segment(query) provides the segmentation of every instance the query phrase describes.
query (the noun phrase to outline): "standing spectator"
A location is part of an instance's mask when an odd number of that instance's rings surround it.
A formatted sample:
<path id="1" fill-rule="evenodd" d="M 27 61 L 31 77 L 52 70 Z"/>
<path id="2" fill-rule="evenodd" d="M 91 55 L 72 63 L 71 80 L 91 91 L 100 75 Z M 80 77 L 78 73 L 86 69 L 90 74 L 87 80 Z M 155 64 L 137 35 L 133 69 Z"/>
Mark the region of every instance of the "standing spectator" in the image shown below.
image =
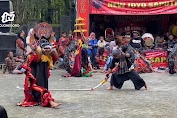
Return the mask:
<path id="1" fill-rule="evenodd" d="M 63 60 L 64 60 L 65 48 L 66 50 L 65 40 L 63 40 L 62 39 L 61 44 L 58 49 L 59 63 L 60 61 L 59 67 L 62 68 L 64 67 Z"/>
<path id="2" fill-rule="evenodd" d="M 23 69 L 21 70 L 19 70 L 19 67 L 23 61 L 22 59 L 18 59 L 14 57 L 13 56 L 13 52 L 9 52 L 8 56 L 5 60 L 5 67 L 3 72 L 5 75 L 6 70 L 8 69 L 9 74 L 22 74 L 23 73 Z M 22 62 L 18 64 L 17 62 Z"/>
<path id="3" fill-rule="evenodd" d="M 56 43 L 57 40 L 55 36 L 55 32 L 52 32 L 52 33 L 51 35 Z"/>
<path id="4" fill-rule="evenodd" d="M 134 48 L 138 49 L 142 49 L 144 47 L 144 43 L 143 39 L 139 36 L 139 32 L 135 31 L 133 33 L 133 37 L 130 41 L 130 45 Z"/>
<path id="5" fill-rule="evenodd" d="M 24 55 L 24 53 L 28 52 L 27 51 L 24 45 L 24 40 L 25 32 L 23 31 L 19 33 L 18 34 L 18 39 L 16 41 L 16 56 L 19 58 L 23 59 Z"/>
<path id="6" fill-rule="evenodd" d="M 70 37 L 70 41 L 71 39 L 74 40 L 75 36 L 74 38 L 74 33 L 71 29 L 68 36 L 68 40 Z"/>
<path id="7" fill-rule="evenodd" d="M 131 30 L 130 26 L 126 26 L 128 27 L 125 27 L 125 32 L 121 33 L 121 36 L 124 36 L 126 38 L 126 42 L 129 43 L 133 35 L 131 31 Z"/>
<path id="8" fill-rule="evenodd" d="M 27 49 L 27 53 L 28 55 L 31 51 L 31 49 L 30 38 L 33 32 L 33 29 L 30 29 L 28 33 L 28 36 L 26 38 Z"/>
<path id="9" fill-rule="evenodd" d="M 93 31 L 90 35 L 91 38 L 88 43 L 88 56 L 89 60 L 91 60 L 93 67 L 97 67 L 97 63 L 96 58 L 97 52 L 98 42 L 95 36 L 95 34 Z"/>
<path id="10" fill-rule="evenodd" d="M 58 46 L 59 45 L 60 46 L 61 45 L 61 41 L 64 40 L 65 40 L 65 45 L 66 47 L 68 43 L 68 39 L 67 36 L 66 38 L 67 34 L 66 32 L 62 32 L 62 36 L 59 40 Z"/>
<path id="11" fill-rule="evenodd" d="M 105 43 L 104 38 L 105 37 L 101 36 L 98 42 L 98 46 L 99 56 L 100 58 L 102 56 L 105 50 L 106 41 Z"/>
<path id="12" fill-rule="evenodd" d="M 97 53 L 98 41 L 95 36 L 95 33 L 93 31 L 90 35 L 90 39 L 91 38 L 88 43 L 90 43 L 87 45 L 91 48 L 88 49 L 88 54 L 91 54 L 89 53 L 94 52 L 95 56 Z"/>

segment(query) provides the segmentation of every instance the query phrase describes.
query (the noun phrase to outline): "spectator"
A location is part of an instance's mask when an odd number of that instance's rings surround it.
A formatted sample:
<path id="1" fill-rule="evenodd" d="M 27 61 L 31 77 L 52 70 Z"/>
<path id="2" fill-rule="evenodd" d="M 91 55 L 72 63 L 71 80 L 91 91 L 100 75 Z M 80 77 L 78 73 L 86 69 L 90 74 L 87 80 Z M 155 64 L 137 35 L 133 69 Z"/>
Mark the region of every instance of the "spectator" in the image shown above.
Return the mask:
<path id="1" fill-rule="evenodd" d="M 23 31 L 19 33 L 18 34 L 18 39 L 16 41 L 16 56 L 19 58 L 23 59 L 24 55 L 24 53 L 28 52 L 27 51 L 24 45 L 24 40 L 25 32 Z"/>
<path id="2" fill-rule="evenodd" d="M 19 68 L 21 64 L 23 61 L 24 60 L 13 57 L 13 52 L 9 52 L 8 56 L 5 60 L 5 67 L 3 72 L 5 75 L 6 70 L 8 69 L 9 74 L 21 74 L 25 71 L 23 69 L 19 70 L 21 68 Z M 15 63 L 17 62 L 22 62 L 20 63 Z"/>
<path id="3" fill-rule="evenodd" d="M 68 36 L 69 41 L 70 40 L 74 40 L 75 36 L 74 38 L 74 33 L 71 29 Z"/>
<path id="4" fill-rule="evenodd" d="M 158 48 L 162 48 L 162 45 L 164 41 L 164 37 L 163 36 L 159 34 L 155 39 L 155 47 Z"/>
<path id="5" fill-rule="evenodd" d="M 89 54 L 91 54 L 93 51 L 96 56 L 97 53 L 98 41 L 95 36 L 95 34 L 93 31 L 90 35 L 90 39 L 88 43 L 89 43 L 88 46 L 89 46 L 88 53 Z"/>
<path id="6" fill-rule="evenodd" d="M 30 29 L 28 33 L 28 36 L 26 38 L 27 49 L 27 53 L 28 55 L 31 51 L 31 49 L 30 38 L 33 32 L 33 29 Z"/>
<path id="7" fill-rule="evenodd" d="M 105 37 L 101 36 L 98 42 L 98 46 L 99 56 L 100 58 L 102 56 L 105 50 L 106 41 L 105 43 L 104 38 Z"/>
<path id="8" fill-rule="evenodd" d="M 108 42 L 114 41 L 114 38 L 111 33 L 108 33 L 106 40 Z"/>
<path id="9" fill-rule="evenodd" d="M 94 69 L 95 67 L 98 68 L 97 65 L 96 57 L 97 53 L 98 42 L 95 36 L 95 34 L 93 31 L 90 35 L 91 38 L 88 43 L 88 56 L 89 60 L 91 60 L 93 67 Z"/>
<path id="10" fill-rule="evenodd" d="M 170 53 L 176 42 L 175 40 L 175 36 L 173 34 L 169 34 L 168 38 L 168 42 L 167 40 L 165 44 L 164 42 L 164 46 L 166 46 L 168 50 L 168 55 Z"/>
<path id="11" fill-rule="evenodd" d="M 65 46 L 67 46 L 68 42 L 68 38 L 65 37 L 67 36 L 66 32 L 62 32 L 62 36 L 59 40 L 58 46 L 59 45 L 60 46 L 61 45 L 61 41 L 64 40 L 65 40 Z"/>
<path id="12" fill-rule="evenodd" d="M 52 32 L 52 33 L 51 35 L 56 43 L 57 40 L 55 36 L 55 32 Z"/>
<path id="13" fill-rule="evenodd" d="M 117 37 L 115 37 L 114 41 L 111 41 L 109 47 L 110 45 L 110 52 L 108 53 L 112 54 L 112 52 L 113 48 L 117 46 L 116 44 L 117 40 Z"/>
<path id="14" fill-rule="evenodd" d="M 129 43 L 133 35 L 131 31 L 131 30 L 130 26 L 126 26 L 128 27 L 125 27 L 125 32 L 121 33 L 121 36 L 124 36 L 126 39 L 126 43 Z"/>
<path id="15" fill-rule="evenodd" d="M 0 118 L 8 118 L 6 110 L 1 106 L 0 107 Z"/>
<path id="16" fill-rule="evenodd" d="M 60 62 L 59 66 L 60 68 L 64 68 L 64 63 L 63 63 L 65 52 L 66 47 L 65 42 L 65 40 L 63 40 L 62 39 L 61 44 L 58 49 L 59 62 Z"/>
<path id="17" fill-rule="evenodd" d="M 169 33 L 170 32 L 166 32 L 166 34 L 164 36 L 164 40 L 167 41 L 168 41 Z"/>
<path id="18" fill-rule="evenodd" d="M 138 49 L 142 49 L 144 46 L 144 42 L 142 38 L 140 37 L 139 36 L 139 32 L 135 31 L 133 33 L 133 37 L 130 41 L 130 45 L 134 48 Z"/>

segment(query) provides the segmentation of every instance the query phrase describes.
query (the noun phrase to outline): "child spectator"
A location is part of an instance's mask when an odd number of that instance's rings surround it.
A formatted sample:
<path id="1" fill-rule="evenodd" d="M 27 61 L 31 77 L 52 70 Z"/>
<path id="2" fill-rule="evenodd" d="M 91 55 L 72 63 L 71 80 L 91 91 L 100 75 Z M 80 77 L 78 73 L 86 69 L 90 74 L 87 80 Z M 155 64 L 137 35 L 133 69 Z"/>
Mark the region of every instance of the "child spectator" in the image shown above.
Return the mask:
<path id="1" fill-rule="evenodd" d="M 6 70 L 8 69 L 9 74 L 22 74 L 24 70 L 23 69 L 19 70 L 19 67 L 23 61 L 24 60 L 13 57 L 13 52 L 9 52 L 8 56 L 5 60 L 5 67 L 3 72 L 5 75 Z M 18 64 L 17 62 L 22 62 Z"/>
<path id="2" fill-rule="evenodd" d="M 98 47 L 99 55 L 100 59 L 103 54 L 105 50 L 105 47 L 106 43 L 103 36 L 101 36 L 98 42 Z"/>

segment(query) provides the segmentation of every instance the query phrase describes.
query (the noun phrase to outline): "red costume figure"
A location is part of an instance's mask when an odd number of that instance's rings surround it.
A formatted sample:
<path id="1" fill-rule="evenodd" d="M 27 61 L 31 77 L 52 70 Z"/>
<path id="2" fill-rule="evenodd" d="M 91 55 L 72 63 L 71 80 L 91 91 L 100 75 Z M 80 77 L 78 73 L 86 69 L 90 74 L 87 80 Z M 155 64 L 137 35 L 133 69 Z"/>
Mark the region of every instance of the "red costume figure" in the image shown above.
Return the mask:
<path id="1" fill-rule="evenodd" d="M 27 58 L 27 63 L 22 65 L 22 68 L 26 69 L 25 75 L 26 73 L 25 84 L 25 90 L 24 88 L 25 97 L 24 101 L 21 103 L 16 104 L 19 106 L 34 106 L 40 104 L 45 107 L 48 106 L 53 108 L 59 106 L 60 104 L 55 103 L 53 98 L 52 98 L 50 93 L 48 90 L 48 79 L 50 75 L 49 70 L 49 69 L 53 67 L 53 63 L 57 60 L 58 60 L 58 55 L 55 48 L 51 43 L 51 39 L 54 38 L 50 35 L 52 34 L 52 29 L 50 25 L 46 23 L 42 23 L 38 25 L 35 28 L 30 40 L 32 47 L 31 47 L 33 51 L 30 53 L 29 54 Z"/>

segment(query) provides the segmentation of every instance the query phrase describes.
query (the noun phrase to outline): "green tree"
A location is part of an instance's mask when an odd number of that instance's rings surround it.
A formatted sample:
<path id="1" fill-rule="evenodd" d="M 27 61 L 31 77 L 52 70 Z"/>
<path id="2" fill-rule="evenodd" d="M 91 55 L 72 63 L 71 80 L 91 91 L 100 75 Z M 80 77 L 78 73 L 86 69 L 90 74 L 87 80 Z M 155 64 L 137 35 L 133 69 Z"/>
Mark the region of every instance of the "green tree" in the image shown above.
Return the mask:
<path id="1" fill-rule="evenodd" d="M 16 16 L 15 22 L 20 24 L 21 25 L 25 24 L 30 20 L 35 20 L 41 22 L 46 22 L 54 24 L 59 24 L 60 16 L 64 15 L 68 15 L 69 14 L 69 10 L 71 6 L 71 1 L 73 0 L 11 0 L 13 4 L 13 6 Z"/>

